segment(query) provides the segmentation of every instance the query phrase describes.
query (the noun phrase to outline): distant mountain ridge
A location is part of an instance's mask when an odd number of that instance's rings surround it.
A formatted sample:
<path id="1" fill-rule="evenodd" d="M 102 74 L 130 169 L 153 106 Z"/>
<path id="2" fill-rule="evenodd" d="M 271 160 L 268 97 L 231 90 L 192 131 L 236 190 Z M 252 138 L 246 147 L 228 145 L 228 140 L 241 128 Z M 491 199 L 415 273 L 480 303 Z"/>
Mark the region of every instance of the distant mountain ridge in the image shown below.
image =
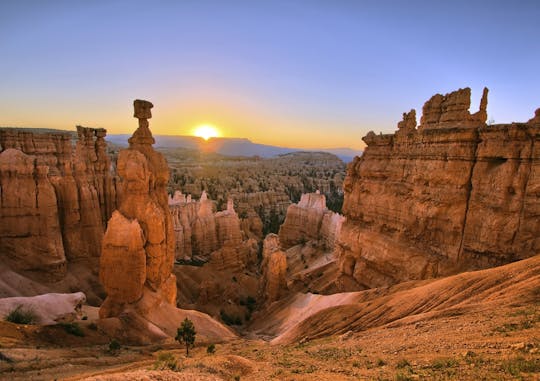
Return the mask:
<path id="1" fill-rule="evenodd" d="M 232 156 L 258 156 L 266 158 L 299 151 L 320 152 L 326 152 L 331 153 L 337 156 L 346 163 L 351 161 L 356 156 L 360 156 L 362 151 L 344 147 L 324 149 L 325 148 L 310 149 L 290 148 L 254 143 L 246 138 L 212 138 L 207 141 L 199 137 L 174 135 L 154 135 L 156 142 L 155 146 L 163 148 L 173 148 L 178 147 L 199 150 L 205 152 L 215 152 L 223 155 Z M 127 145 L 128 134 L 108 134 L 106 140 L 119 145 Z"/>

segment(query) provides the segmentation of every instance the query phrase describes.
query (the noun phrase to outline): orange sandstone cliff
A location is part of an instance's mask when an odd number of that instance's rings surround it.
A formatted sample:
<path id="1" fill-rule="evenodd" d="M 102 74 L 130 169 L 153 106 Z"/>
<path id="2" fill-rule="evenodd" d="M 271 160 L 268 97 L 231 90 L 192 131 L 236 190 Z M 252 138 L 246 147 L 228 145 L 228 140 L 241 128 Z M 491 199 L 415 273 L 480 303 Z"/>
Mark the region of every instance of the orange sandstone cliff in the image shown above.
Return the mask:
<path id="1" fill-rule="evenodd" d="M 424 104 L 420 126 L 416 126 L 415 110 L 406 113 L 395 134 L 379 135 L 370 132 L 363 139 L 367 146 L 362 157 L 357 157 L 348 167 L 344 188 L 345 193 L 343 211 L 346 218 L 337 247 L 341 272 L 353 278 L 362 287 L 379 287 L 413 279 L 421 279 L 449 274 L 465 270 L 499 265 L 538 254 L 540 250 L 540 111 L 529 122 L 486 126 L 487 88 L 483 94 L 478 112 L 470 115 L 470 89 L 466 88 L 444 95 L 437 94 Z"/>
<path id="2" fill-rule="evenodd" d="M 0 128 L 0 187 L 1 191 L 0 214 L 0 252 L 5 260 L 16 270 L 29 270 L 47 274 L 49 280 L 59 280 L 66 274 L 66 260 L 78 258 L 94 258 L 100 256 L 100 246 L 104 231 L 105 224 L 115 207 L 115 190 L 113 176 L 110 171 L 110 162 L 106 153 L 105 130 L 77 126 L 78 141 L 73 148 L 70 133 L 40 133 L 24 129 Z"/>

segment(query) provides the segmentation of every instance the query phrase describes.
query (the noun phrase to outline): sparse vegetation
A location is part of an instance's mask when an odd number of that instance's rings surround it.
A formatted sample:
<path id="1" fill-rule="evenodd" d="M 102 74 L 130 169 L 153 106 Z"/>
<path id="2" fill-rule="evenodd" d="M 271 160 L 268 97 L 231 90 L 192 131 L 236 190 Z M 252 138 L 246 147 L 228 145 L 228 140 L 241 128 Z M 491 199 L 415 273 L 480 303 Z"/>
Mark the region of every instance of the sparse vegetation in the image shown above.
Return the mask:
<path id="1" fill-rule="evenodd" d="M 115 339 L 112 339 L 109 343 L 108 348 L 110 353 L 114 353 L 118 352 L 121 348 L 121 346 L 119 342 Z"/>
<path id="2" fill-rule="evenodd" d="M 189 356 L 189 348 L 194 346 L 196 335 L 196 331 L 193 323 L 190 319 L 186 317 L 179 328 L 177 330 L 177 334 L 175 338 L 178 342 L 185 345 L 186 351 L 186 356 Z"/>
<path id="3" fill-rule="evenodd" d="M 312 357 L 322 360 L 340 360 L 349 358 L 358 355 L 362 352 L 361 348 L 348 348 L 328 347 L 325 348 L 321 348 L 317 350 L 311 351 L 306 352 Z"/>
<path id="4" fill-rule="evenodd" d="M 539 357 L 532 359 L 526 359 L 520 356 L 504 361 L 501 365 L 501 370 L 505 372 L 510 374 L 515 377 L 519 377 L 523 373 L 540 373 L 540 359 Z"/>
<path id="5" fill-rule="evenodd" d="M 395 376 L 395 381 L 410 381 L 414 379 L 410 376 L 401 372 L 398 372 Z"/>
<path id="6" fill-rule="evenodd" d="M 162 352 L 160 353 L 159 353 L 156 361 L 153 368 L 156 370 L 167 370 L 177 371 L 179 370 L 179 366 L 177 361 L 175 357 L 172 353 L 168 352 Z"/>
<path id="7" fill-rule="evenodd" d="M 408 367 L 410 367 L 410 365 L 409 361 L 405 359 L 402 359 L 397 362 L 396 367 L 400 369 Z"/>
<path id="8" fill-rule="evenodd" d="M 208 345 L 207 348 L 207 353 L 210 354 L 214 354 L 216 350 L 216 348 L 215 344 L 211 343 L 213 344 Z"/>
<path id="9" fill-rule="evenodd" d="M 4 320 L 12 323 L 19 324 L 28 324 L 26 325 L 35 324 L 38 322 L 38 318 L 34 311 L 29 308 L 25 308 L 21 305 L 19 305 L 5 316 Z"/>
<path id="10" fill-rule="evenodd" d="M 456 359 L 448 358 L 438 358 L 440 359 L 436 359 L 432 362 L 431 367 L 434 369 L 442 369 L 455 367 L 459 365 L 459 363 Z"/>
<path id="11" fill-rule="evenodd" d="M 84 331 L 83 330 L 79 324 L 75 322 L 70 322 L 68 323 L 59 323 L 58 325 L 64 329 L 64 331 L 72 335 L 80 337 L 84 337 L 85 335 Z"/>
<path id="12" fill-rule="evenodd" d="M 242 321 L 240 317 L 238 316 L 233 316 L 226 313 L 225 311 L 221 310 L 220 313 L 220 317 L 223 322 L 228 325 L 242 325 Z"/>

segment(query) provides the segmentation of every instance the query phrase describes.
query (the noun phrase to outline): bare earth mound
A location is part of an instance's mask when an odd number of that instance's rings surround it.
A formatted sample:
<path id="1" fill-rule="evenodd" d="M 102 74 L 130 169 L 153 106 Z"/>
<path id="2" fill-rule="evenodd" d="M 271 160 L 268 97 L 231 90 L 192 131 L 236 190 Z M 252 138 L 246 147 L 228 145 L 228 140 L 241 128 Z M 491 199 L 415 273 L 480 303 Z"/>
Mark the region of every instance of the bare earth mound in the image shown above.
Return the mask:
<path id="1" fill-rule="evenodd" d="M 465 314 L 472 310 L 479 311 L 495 308 L 499 306 L 511 306 L 516 303 L 525 303 L 540 299 L 540 255 L 535 257 L 508 265 L 487 270 L 464 273 L 439 280 L 410 282 L 387 288 L 375 289 L 360 292 L 329 295 L 297 295 L 287 300 L 274 304 L 265 315 L 251 326 L 256 332 L 270 336 L 277 336 L 272 343 L 291 343 L 305 338 L 310 339 L 352 331 L 359 331 L 392 323 L 394 325 L 413 320 L 428 320 L 436 316 L 444 315 L 448 316 Z"/>

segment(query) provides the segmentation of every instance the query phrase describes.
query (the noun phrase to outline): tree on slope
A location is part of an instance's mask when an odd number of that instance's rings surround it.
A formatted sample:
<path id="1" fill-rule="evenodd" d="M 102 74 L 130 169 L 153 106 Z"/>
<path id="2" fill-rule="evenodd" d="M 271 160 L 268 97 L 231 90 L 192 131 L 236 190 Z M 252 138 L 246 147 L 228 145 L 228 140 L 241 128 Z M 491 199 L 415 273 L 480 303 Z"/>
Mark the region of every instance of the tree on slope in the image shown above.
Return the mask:
<path id="1" fill-rule="evenodd" d="M 179 328 L 177 330 L 177 334 L 175 339 L 180 343 L 185 344 L 186 350 L 186 356 L 190 355 L 189 354 L 189 348 L 194 346 L 195 339 L 196 335 L 196 331 L 193 323 L 190 319 L 186 317 Z"/>

